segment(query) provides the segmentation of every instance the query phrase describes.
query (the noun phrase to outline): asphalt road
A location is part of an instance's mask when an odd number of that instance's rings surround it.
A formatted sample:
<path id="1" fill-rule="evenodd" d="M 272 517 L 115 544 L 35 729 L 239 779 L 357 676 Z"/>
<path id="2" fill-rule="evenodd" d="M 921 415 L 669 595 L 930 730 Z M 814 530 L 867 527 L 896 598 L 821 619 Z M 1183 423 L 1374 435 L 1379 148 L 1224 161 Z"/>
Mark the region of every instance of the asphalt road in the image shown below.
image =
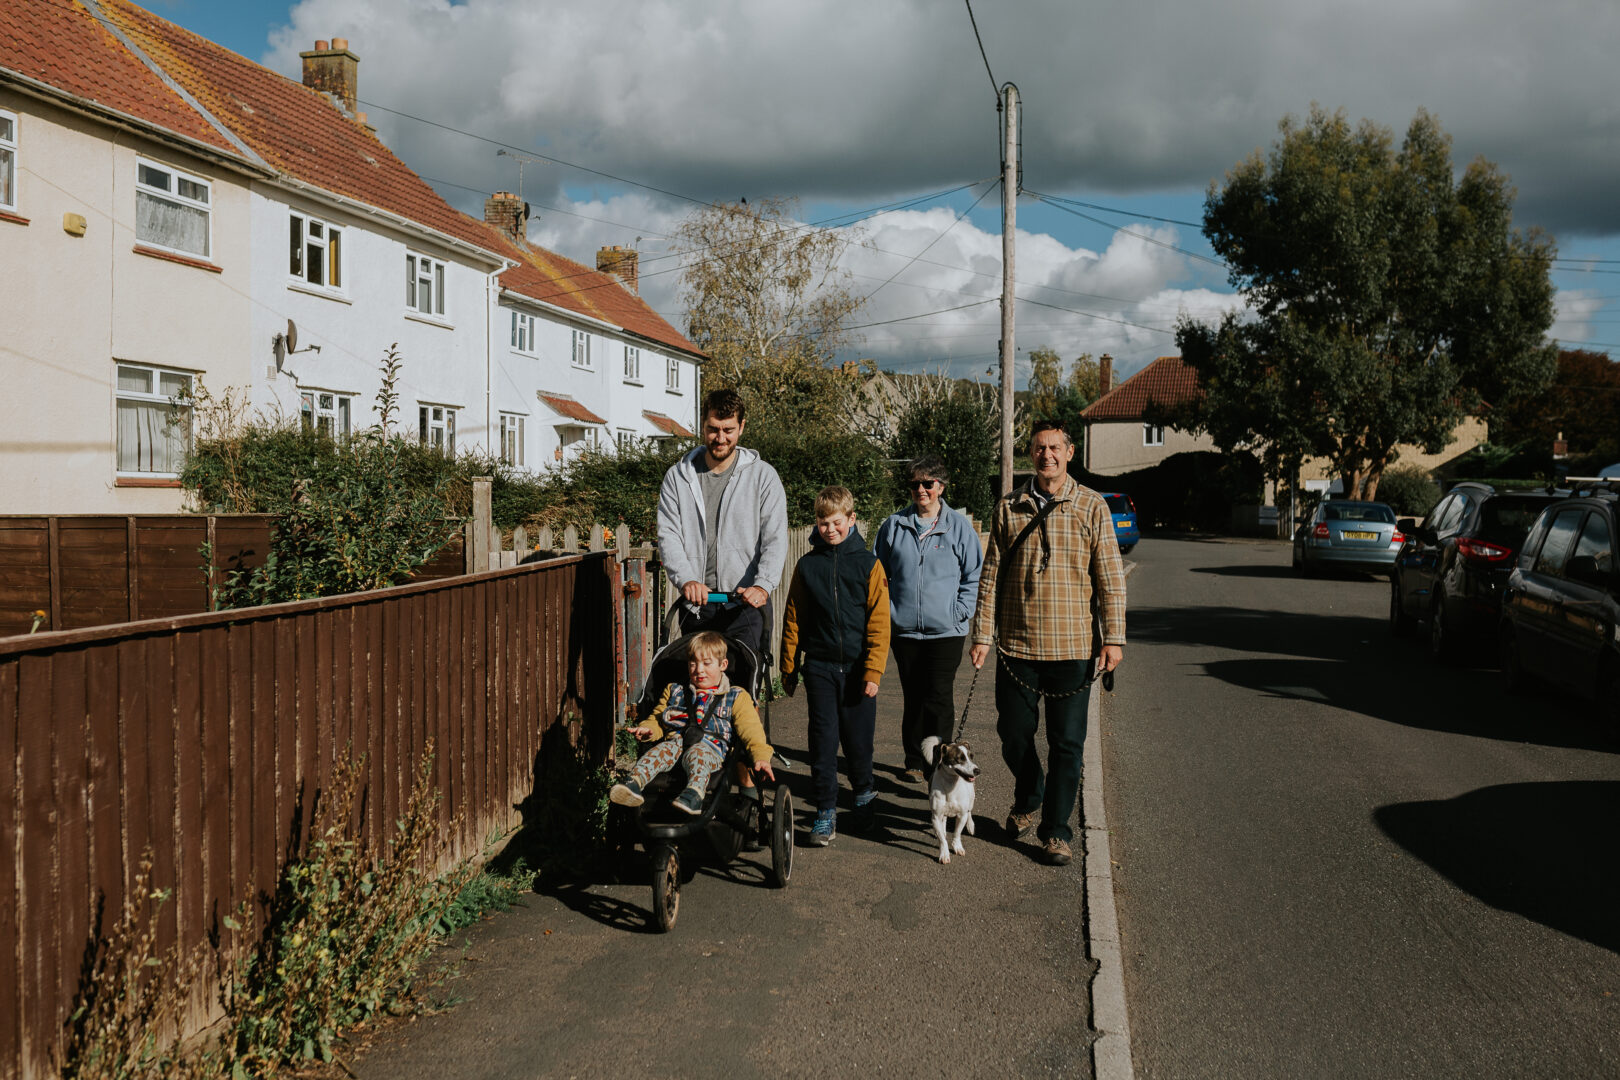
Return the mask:
<path id="1" fill-rule="evenodd" d="M 797 848 L 793 880 L 785 891 L 768 887 L 769 852 L 746 854 L 728 870 L 696 862 L 682 888 L 678 924 L 667 934 L 651 932 L 648 862 L 639 851 L 616 869 L 580 880 L 548 879 L 518 908 L 475 927 L 461 977 L 445 986 L 460 1004 L 388 1031 L 351 1068 L 365 1080 L 496 1077 L 727 1077 L 1090 1077 L 1090 961 L 1086 955 L 1082 861 L 1061 869 L 1038 864 L 1033 844 L 1006 845 L 999 826 L 1011 802 L 1011 779 L 996 749 L 990 672 L 978 685 L 966 732 L 983 768 L 976 805 L 976 837 L 965 837 L 966 854 L 941 867 L 928 819 L 925 788 L 897 782 L 900 699 L 892 663 L 880 694 L 878 732 L 879 828 L 864 837 L 841 832 L 829 849 Z M 773 742 L 800 766 L 788 776 L 797 800 L 808 792 L 803 694 L 773 709 Z M 964 661 L 956 699 L 962 706 L 973 669 Z M 809 815 L 801 808 L 798 832 L 801 844 Z"/>
<path id="2" fill-rule="evenodd" d="M 1615 866 L 1620 799 L 1620 740 L 1578 717 L 1587 708 L 1575 699 L 1502 697 L 1493 671 L 1433 667 L 1415 642 L 1391 640 L 1385 621 L 1389 585 L 1378 579 L 1302 580 L 1291 574 L 1286 543 L 1147 540 L 1134 552 L 1127 666 L 1103 712 L 1107 800 L 1136 1069 L 1142 1077 L 1620 1077 L 1620 877 Z"/>

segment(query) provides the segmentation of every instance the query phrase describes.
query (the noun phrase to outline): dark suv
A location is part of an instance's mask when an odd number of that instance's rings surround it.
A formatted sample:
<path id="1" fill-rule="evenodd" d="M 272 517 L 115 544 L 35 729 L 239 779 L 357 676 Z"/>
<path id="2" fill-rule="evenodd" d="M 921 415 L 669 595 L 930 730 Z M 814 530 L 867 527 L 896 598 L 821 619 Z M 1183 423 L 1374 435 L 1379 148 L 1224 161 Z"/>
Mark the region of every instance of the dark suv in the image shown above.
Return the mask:
<path id="1" fill-rule="evenodd" d="M 1500 492 L 1488 485 L 1470 482 L 1457 485 L 1439 501 L 1420 525 L 1405 518 L 1398 525 L 1406 538 L 1392 569 L 1390 620 L 1392 632 L 1399 636 L 1411 631 L 1417 622 L 1426 623 L 1430 656 L 1441 663 L 1456 658 L 1468 642 L 1484 648 L 1489 658 L 1500 619 L 1500 600 L 1515 558 L 1537 516 L 1559 496 L 1533 492 Z"/>
<path id="2" fill-rule="evenodd" d="M 1615 556 L 1616 539 L 1620 532 L 1620 483 L 1610 483 L 1556 502 L 1543 512 L 1527 539 L 1507 584 L 1499 637 L 1500 661 L 1508 689 L 1520 690 L 1531 675 L 1597 699 L 1606 719 L 1620 724 L 1620 579 Z"/>

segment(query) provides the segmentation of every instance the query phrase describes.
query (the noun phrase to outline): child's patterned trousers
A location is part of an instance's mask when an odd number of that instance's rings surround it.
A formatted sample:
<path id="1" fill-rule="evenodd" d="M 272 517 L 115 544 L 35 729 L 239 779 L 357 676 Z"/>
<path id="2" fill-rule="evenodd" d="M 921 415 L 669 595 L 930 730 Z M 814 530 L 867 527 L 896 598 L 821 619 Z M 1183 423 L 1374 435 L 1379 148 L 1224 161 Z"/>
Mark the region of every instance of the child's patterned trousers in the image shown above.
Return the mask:
<path id="1" fill-rule="evenodd" d="M 708 738 L 702 739 L 683 752 L 681 735 L 676 733 L 663 739 L 637 761 L 630 775 L 643 789 L 656 776 L 670 769 L 679 761 L 685 768 L 688 778 L 688 786 L 702 793 L 706 790 L 708 779 L 723 764 L 723 754 Z"/>

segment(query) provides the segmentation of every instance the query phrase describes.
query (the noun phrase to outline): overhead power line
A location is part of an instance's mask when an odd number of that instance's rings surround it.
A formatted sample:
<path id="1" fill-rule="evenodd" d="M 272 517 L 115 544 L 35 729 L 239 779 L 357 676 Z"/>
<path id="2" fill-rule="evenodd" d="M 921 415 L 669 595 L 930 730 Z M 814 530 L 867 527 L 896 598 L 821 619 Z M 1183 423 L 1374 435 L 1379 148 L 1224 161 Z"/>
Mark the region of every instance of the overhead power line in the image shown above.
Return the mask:
<path id="1" fill-rule="evenodd" d="M 992 86 L 992 90 L 997 99 L 999 112 L 1000 106 L 1000 85 L 993 75 L 971 5 L 971 0 L 965 0 L 972 27 L 984 65 Z"/>
<path id="2" fill-rule="evenodd" d="M 914 255 L 909 258 L 886 279 L 867 294 L 862 300 L 863 304 L 894 280 L 941 240 L 959 223 L 979 205 L 988 194 L 996 188 L 998 182 L 990 184 L 974 201 L 969 207 L 957 215 L 950 225 L 940 232 L 926 245 Z"/>

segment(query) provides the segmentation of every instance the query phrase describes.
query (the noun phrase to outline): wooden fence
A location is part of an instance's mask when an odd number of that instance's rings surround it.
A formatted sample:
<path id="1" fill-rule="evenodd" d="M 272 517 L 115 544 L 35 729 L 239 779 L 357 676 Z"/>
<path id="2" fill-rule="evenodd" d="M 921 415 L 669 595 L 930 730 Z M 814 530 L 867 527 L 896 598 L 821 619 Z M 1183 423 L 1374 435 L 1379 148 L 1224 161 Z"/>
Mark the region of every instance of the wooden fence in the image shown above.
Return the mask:
<path id="1" fill-rule="evenodd" d="M 270 893 L 338 759 L 365 754 L 364 825 L 372 840 L 385 838 L 408 793 L 414 765 L 432 740 L 442 826 L 464 814 L 447 856 L 474 854 L 492 831 L 511 829 L 531 794 L 541 751 L 583 738 L 604 753 L 626 689 L 614 660 L 623 655 L 623 593 L 618 560 L 602 555 L 576 555 L 454 579 L 312 601 L 9 638 L 0 642 L 0 1001 L 0 1076 L 46 1077 L 79 986 L 87 944 L 117 916 L 144 850 L 154 853 L 154 885 L 174 888 L 159 943 L 200 944 L 244 896 Z"/>

